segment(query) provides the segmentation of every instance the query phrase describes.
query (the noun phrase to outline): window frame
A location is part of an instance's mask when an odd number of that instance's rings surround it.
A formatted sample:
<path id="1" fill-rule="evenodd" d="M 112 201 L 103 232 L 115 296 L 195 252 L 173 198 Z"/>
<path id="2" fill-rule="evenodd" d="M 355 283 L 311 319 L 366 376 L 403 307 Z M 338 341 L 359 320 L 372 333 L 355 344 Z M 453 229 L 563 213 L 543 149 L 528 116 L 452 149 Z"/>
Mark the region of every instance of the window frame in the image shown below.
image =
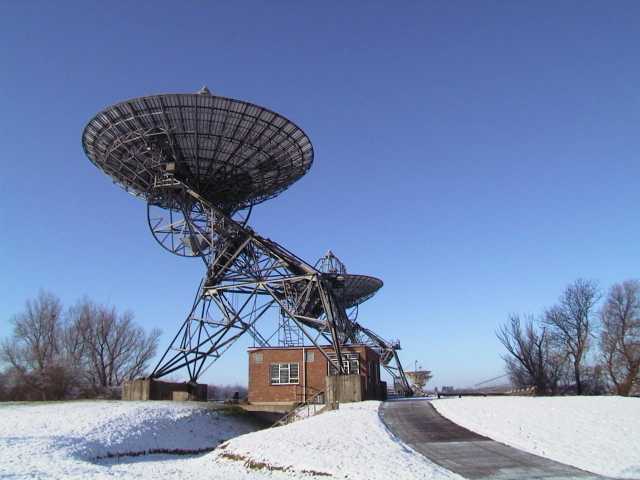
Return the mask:
<path id="1" fill-rule="evenodd" d="M 300 382 L 300 367 L 298 362 L 278 362 L 274 363 L 271 363 L 269 367 L 269 384 L 274 386 L 287 385 L 298 385 Z M 288 382 L 282 382 L 281 380 L 283 371 L 286 371 Z M 278 369 L 277 381 L 275 382 L 273 381 L 277 378 L 273 375 L 276 365 Z M 296 371 L 296 375 L 294 378 L 291 374 L 292 366 L 295 366 Z M 292 381 L 292 377 L 296 380 Z"/>
<path id="2" fill-rule="evenodd" d="M 347 375 L 361 375 L 362 371 L 360 361 L 360 356 L 358 352 L 348 353 L 342 353 L 342 364 L 344 368 Z M 333 366 L 331 362 L 327 362 L 327 375 L 332 376 L 337 375 L 337 371 Z M 337 360 L 337 355 L 329 353 L 329 357 L 333 360 Z M 355 364 L 355 371 L 352 371 L 352 364 Z"/>

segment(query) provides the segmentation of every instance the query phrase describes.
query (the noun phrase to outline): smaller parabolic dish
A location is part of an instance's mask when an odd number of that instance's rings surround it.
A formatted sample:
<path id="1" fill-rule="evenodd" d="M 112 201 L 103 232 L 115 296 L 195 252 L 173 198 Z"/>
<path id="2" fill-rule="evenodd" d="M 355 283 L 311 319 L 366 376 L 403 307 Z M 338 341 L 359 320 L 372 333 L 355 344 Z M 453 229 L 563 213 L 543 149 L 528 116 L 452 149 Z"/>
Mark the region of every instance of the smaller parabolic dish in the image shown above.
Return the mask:
<path id="1" fill-rule="evenodd" d="M 334 284 L 333 293 L 341 302 L 345 308 L 353 307 L 362 303 L 371 298 L 383 285 L 382 280 L 371 276 L 350 274 L 338 274 L 334 276 Z"/>

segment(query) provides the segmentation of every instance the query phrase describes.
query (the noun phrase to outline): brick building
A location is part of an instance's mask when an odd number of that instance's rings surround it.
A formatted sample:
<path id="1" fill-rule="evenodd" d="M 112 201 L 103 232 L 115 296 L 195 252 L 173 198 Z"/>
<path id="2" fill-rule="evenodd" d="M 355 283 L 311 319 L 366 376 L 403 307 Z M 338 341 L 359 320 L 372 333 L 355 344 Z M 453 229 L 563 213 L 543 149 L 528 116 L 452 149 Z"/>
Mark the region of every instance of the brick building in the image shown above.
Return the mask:
<path id="1" fill-rule="evenodd" d="M 249 367 L 248 400 L 250 404 L 279 405 L 287 405 L 309 401 L 318 394 L 317 403 L 323 403 L 327 385 L 327 376 L 336 374 L 335 369 L 317 347 L 257 347 L 249 349 Z M 364 345 L 351 345 L 342 349 L 343 362 L 347 374 L 361 377 L 356 383 L 362 400 L 383 399 L 386 393 L 386 383 L 380 380 L 380 357 L 374 350 Z M 321 347 L 331 359 L 336 357 L 332 347 Z"/>

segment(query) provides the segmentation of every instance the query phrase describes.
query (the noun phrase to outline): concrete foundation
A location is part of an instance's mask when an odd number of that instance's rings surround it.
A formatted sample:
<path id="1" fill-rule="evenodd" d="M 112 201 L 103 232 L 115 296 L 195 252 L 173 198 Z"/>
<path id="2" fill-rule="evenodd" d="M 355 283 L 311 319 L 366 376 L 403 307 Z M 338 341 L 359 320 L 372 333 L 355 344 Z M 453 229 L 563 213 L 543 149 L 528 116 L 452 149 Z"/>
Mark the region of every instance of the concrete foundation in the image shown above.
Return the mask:
<path id="1" fill-rule="evenodd" d="M 203 384 L 195 384 L 164 382 L 152 379 L 146 379 L 142 378 L 123 382 L 122 400 L 162 400 L 185 401 L 207 401 L 207 385 Z"/>
<path id="2" fill-rule="evenodd" d="M 363 394 L 364 390 L 363 385 L 364 380 L 362 376 L 358 375 L 330 375 L 325 378 L 326 386 L 325 394 L 326 396 L 326 404 L 331 405 L 337 403 L 359 402 L 365 399 Z"/>
<path id="3" fill-rule="evenodd" d="M 237 406 L 241 408 L 254 418 L 266 425 L 272 425 L 286 414 L 296 407 L 297 404 L 293 403 L 255 403 L 253 404 L 238 404 Z"/>
<path id="4" fill-rule="evenodd" d="M 287 413 L 297 406 L 297 403 L 285 402 L 259 402 L 261 403 L 239 404 L 237 406 L 248 412 L 267 412 L 279 414 L 283 415 Z"/>

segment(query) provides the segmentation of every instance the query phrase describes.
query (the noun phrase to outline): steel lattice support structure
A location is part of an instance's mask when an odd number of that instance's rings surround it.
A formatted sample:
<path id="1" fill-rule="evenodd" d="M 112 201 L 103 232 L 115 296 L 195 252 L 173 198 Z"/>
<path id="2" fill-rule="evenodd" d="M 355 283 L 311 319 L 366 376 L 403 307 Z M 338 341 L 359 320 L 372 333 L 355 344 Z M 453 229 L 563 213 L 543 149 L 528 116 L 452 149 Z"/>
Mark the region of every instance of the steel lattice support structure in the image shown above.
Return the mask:
<path id="1" fill-rule="evenodd" d="M 233 219 L 219 208 L 208 202 L 168 171 L 155 180 L 156 196 L 192 207 L 183 209 L 183 217 L 192 240 L 199 243 L 199 255 L 206 265 L 207 273 L 200 285 L 192 309 L 150 377 L 158 378 L 183 368 L 187 369 L 190 381 L 196 382 L 206 368 L 206 364 L 214 362 L 238 339 L 245 333 L 249 333 L 260 346 L 269 344 L 256 327 L 256 323 L 272 307 L 278 307 L 303 333 L 312 344 L 319 346 L 319 340 L 330 344 L 339 355 L 343 345 L 354 341 L 356 329 L 334 294 L 333 278 L 319 271 L 276 243 L 261 236 Z M 326 357 L 341 373 L 344 366 Z M 193 210 L 198 212 L 197 219 L 192 217 Z M 202 215 L 207 216 L 208 222 L 202 222 Z"/>
<path id="2" fill-rule="evenodd" d="M 413 390 L 407 378 L 398 355 L 398 350 L 400 350 L 400 343 L 397 341 L 394 342 L 388 341 L 378 335 L 371 330 L 356 323 L 355 327 L 357 331 L 357 342 L 368 345 L 379 353 L 381 364 L 393 379 L 394 383 L 394 388 L 397 392 L 401 392 L 407 396 L 413 395 Z"/>

